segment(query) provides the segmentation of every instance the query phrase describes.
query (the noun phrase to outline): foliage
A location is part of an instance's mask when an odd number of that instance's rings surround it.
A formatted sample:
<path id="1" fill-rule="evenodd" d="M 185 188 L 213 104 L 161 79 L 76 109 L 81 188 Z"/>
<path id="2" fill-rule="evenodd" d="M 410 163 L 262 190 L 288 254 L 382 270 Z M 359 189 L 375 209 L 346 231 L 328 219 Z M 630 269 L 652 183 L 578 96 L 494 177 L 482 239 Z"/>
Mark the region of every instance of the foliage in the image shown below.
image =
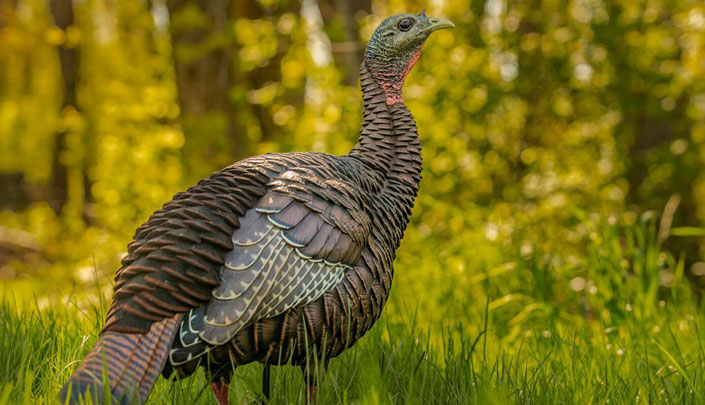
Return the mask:
<path id="1" fill-rule="evenodd" d="M 411 398 L 533 401 L 594 402 L 703 401 L 702 353 L 701 316 L 692 290 L 704 282 L 705 169 L 705 5 L 693 0 L 433 1 L 375 0 L 370 14 L 356 13 L 361 38 L 367 38 L 384 15 L 428 8 L 428 14 L 451 18 L 457 29 L 434 34 L 406 83 L 405 98 L 416 118 L 424 149 L 424 178 L 411 223 L 397 257 L 394 286 L 383 324 L 333 368 L 323 398 L 403 403 Z M 1 383 L 0 400 L 49 399 L 68 375 L 70 365 L 94 340 L 102 308 L 85 304 L 110 293 L 110 281 L 134 229 L 171 196 L 244 153 L 308 150 L 345 154 L 353 144 L 361 121 L 359 88 L 347 85 L 336 52 L 345 42 L 341 20 L 321 21 L 313 1 L 265 0 L 236 2 L 256 5 L 257 17 L 229 14 L 218 31 L 211 16 L 191 2 L 75 0 L 75 24 L 63 30 L 55 25 L 46 1 L 0 2 L 0 253 L 1 295 L 17 297 L 17 304 L 2 307 Z M 175 67 L 220 52 L 226 54 L 232 79 L 223 90 L 228 108 L 203 112 L 184 111 Z M 80 66 L 76 105 L 65 107 L 58 47 L 80 50 Z M 67 167 L 67 203 L 58 211 L 53 199 L 56 161 Z M 199 379 L 179 392 L 159 384 L 155 398 L 196 397 L 203 382 Z M 299 381 L 295 371 L 283 371 L 282 402 L 298 399 Z M 234 391 L 257 395 L 256 366 L 244 370 Z M 204 30 L 197 42 L 171 42 L 177 33 Z M 167 12 L 171 3 L 186 4 L 176 13 Z M 65 145 L 56 145 L 59 133 L 66 133 Z M 458 376 L 473 378 L 467 387 Z M 7 182 L 18 175 L 20 187 Z M 31 310 L 34 296 L 40 312 Z M 46 371 L 38 364 L 50 358 Z"/>
<path id="2" fill-rule="evenodd" d="M 411 296 L 409 284 L 419 283 L 413 294 L 430 294 L 431 301 L 444 296 L 438 291 L 421 291 L 429 276 L 415 271 L 414 261 L 429 260 L 458 280 L 469 280 L 484 269 L 513 264 L 513 257 L 530 258 L 538 247 L 551 252 L 552 260 L 571 260 L 589 235 L 584 229 L 567 226 L 575 222 L 575 206 L 584 212 L 618 216 L 633 224 L 638 211 L 663 208 L 669 196 L 678 194 L 682 201 L 673 219 L 677 225 L 700 226 L 704 219 L 701 145 L 705 142 L 704 71 L 702 64 L 705 43 L 699 33 L 705 24 L 705 6 L 687 1 L 628 2 L 516 3 L 493 0 L 481 3 L 450 2 L 428 13 L 447 16 L 456 22 L 456 30 L 435 35 L 408 81 L 406 98 L 417 119 L 426 157 L 423 187 L 401 255 L 399 284 Z M 22 275 L 89 280 L 94 261 L 101 274 L 111 275 L 132 231 L 171 195 L 230 162 L 231 142 L 221 128 L 222 114 L 208 115 L 195 135 L 182 132 L 164 3 L 155 2 L 151 11 L 141 2 L 108 3 L 98 0 L 76 3 L 76 24 L 65 32 L 54 26 L 43 2 L 20 1 L 2 32 L 0 90 L 0 142 L 3 146 L 0 171 L 22 173 L 32 197 L 24 208 L 0 212 L 2 228 L 28 231 L 37 242 L 40 254 L 11 257 L 2 270 L 5 279 Z M 341 74 L 322 48 L 310 44 L 321 32 L 284 2 L 265 2 L 262 20 L 233 19 L 222 37 L 204 39 L 202 54 L 214 47 L 235 47 L 233 74 L 244 75 L 270 63 L 279 65 L 278 81 L 267 81 L 258 88 L 244 88 L 253 81 L 233 85 L 229 98 L 251 145 L 242 145 L 254 153 L 291 150 L 315 150 L 343 154 L 352 146 L 360 119 L 359 89 L 341 85 Z M 80 48 L 81 66 L 77 108 L 60 111 L 61 83 L 55 49 L 58 44 Z M 58 128 L 68 131 L 67 148 L 57 157 L 68 165 L 68 204 L 57 216 L 46 202 L 52 175 L 53 138 Z M 208 19 L 194 5 L 173 16 L 176 29 L 208 25 Z M 378 16 L 419 5 L 377 2 L 373 5 Z M 689 265 L 701 256 L 692 237 L 673 247 L 689 251 Z M 192 44 L 178 48 L 177 58 L 196 59 L 199 49 Z M 371 32 L 379 18 L 371 15 L 361 19 L 362 38 Z M 256 116 L 270 117 L 276 129 L 263 134 L 264 121 Z M 419 260 L 415 246 L 437 246 Z"/>

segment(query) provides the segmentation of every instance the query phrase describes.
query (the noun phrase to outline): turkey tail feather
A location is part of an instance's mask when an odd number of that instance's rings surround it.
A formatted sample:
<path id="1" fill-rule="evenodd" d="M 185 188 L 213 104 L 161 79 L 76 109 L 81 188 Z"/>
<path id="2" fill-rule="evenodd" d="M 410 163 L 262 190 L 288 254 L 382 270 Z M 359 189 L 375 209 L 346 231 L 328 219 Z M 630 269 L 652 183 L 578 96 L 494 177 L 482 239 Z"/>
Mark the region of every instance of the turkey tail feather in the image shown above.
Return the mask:
<path id="1" fill-rule="evenodd" d="M 141 403 L 145 401 L 165 364 L 170 346 L 178 329 L 180 315 L 154 323 L 146 334 L 134 334 L 109 331 L 102 334 L 86 358 L 82 361 L 60 393 L 60 400 L 64 403 L 75 404 L 81 403 L 89 391 L 94 403 L 101 403 L 105 402 L 104 371 L 109 385 L 111 402 L 120 404 Z"/>

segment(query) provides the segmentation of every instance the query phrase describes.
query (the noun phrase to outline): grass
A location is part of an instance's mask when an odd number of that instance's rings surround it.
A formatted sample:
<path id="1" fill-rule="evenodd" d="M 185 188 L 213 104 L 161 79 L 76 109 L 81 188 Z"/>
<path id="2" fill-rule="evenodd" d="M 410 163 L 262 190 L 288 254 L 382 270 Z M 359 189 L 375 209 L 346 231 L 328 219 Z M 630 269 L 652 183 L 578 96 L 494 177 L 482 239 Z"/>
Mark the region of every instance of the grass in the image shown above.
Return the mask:
<path id="1" fill-rule="evenodd" d="M 497 294 L 503 281 L 484 278 L 486 296 L 466 309 L 482 319 L 471 326 L 449 320 L 445 326 L 423 324 L 413 315 L 401 315 L 395 302 L 370 332 L 359 343 L 332 362 L 318 393 L 320 404 L 351 404 L 554 403 L 558 404 L 609 403 L 664 403 L 697 404 L 705 402 L 705 327 L 702 308 L 684 274 L 684 261 L 663 251 L 653 221 L 628 227 L 595 224 L 594 233 L 578 265 L 562 265 L 532 257 L 517 261 L 512 277 L 521 279 L 510 294 Z M 53 403 L 62 384 L 95 341 L 105 308 L 103 300 L 83 307 L 71 301 L 20 309 L 6 294 L 0 305 L 0 403 Z M 149 403 L 211 404 L 214 400 L 203 372 L 175 383 L 160 379 L 150 397 Z M 304 385 L 298 367 L 286 366 L 272 368 L 272 404 L 293 404 L 302 402 Z M 262 365 L 254 364 L 238 368 L 231 385 L 230 398 L 233 404 L 257 402 L 260 394 Z"/>

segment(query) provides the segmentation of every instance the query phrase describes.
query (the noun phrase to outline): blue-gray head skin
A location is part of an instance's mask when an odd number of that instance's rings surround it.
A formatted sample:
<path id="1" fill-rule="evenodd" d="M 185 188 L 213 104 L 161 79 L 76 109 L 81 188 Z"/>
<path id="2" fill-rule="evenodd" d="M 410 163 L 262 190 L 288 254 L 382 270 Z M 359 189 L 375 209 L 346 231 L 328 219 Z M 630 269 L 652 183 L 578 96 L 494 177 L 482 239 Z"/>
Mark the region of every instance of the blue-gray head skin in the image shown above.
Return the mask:
<path id="1" fill-rule="evenodd" d="M 432 32 L 442 29 L 455 27 L 453 23 L 446 19 L 430 17 L 425 15 L 425 10 L 418 14 L 403 14 L 390 17 L 383 21 L 373 34 L 367 46 L 364 58 L 365 63 L 375 79 L 384 90 L 386 94 L 387 104 L 402 102 L 402 88 L 404 80 L 417 61 L 420 55 L 426 40 Z"/>

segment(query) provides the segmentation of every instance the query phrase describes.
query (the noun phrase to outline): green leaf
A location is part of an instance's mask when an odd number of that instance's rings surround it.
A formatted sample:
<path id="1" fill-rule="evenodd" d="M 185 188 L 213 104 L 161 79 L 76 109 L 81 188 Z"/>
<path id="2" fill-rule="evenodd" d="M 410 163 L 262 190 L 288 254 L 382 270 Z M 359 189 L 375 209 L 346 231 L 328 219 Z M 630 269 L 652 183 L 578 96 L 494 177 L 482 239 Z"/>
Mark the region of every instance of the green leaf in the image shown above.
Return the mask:
<path id="1" fill-rule="evenodd" d="M 691 227 L 678 227 L 676 228 L 672 228 L 670 232 L 672 236 L 688 237 L 691 236 L 705 236 L 705 228 Z"/>

